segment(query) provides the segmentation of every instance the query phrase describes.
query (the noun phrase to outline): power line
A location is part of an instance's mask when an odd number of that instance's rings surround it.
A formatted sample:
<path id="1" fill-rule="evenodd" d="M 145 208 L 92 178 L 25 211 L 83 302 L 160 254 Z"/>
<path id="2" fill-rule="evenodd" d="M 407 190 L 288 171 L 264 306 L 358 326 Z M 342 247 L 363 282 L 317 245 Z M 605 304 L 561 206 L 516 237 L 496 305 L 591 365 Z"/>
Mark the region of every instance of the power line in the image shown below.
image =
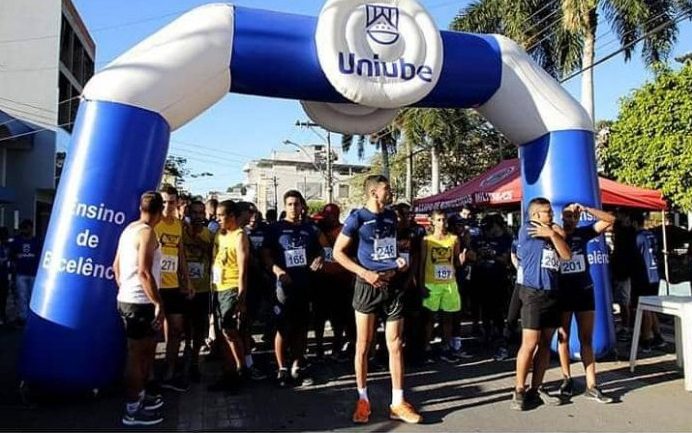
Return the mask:
<path id="1" fill-rule="evenodd" d="M 70 125 L 74 122 L 65 122 L 67 123 L 60 124 L 46 128 L 42 128 L 28 132 L 13 135 L 6 137 L 0 138 L 0 142 L 11 140 L 21 137 L 36 134 L 40 132 L 47 131 L 52 131 L 57 128 Z"/>
<path id="2" fill-rule="evenodd" d="M 116 24 L 88 30 L 89 34 L 112 30 L 148 22 L 154 21 L 169 17 L 169 16 L 178 15 L 189 10 L 186 9 L 157 16 Z M 0 44 L 6 44 L 27 42 L 41 40 L 58 38 L 61 34 L 54 34 L 52 35 L 47 35 L 16 39 L 12 39 L 0 40 Z"/>
<path id="3" fill-rule="evenodd" d="M 619 49 L 607 55 L 596 61 L 591 65 L 580 70 L 559 81 L 561 84 L 608 60 L 646 38 L 672 25 L 676 24 L 686 18 L 685 15 L 691 11 L 689 10 L 680 13 L 670 21 L 661 24 L 652 29 L 636 39 L 626 44 Z"/>

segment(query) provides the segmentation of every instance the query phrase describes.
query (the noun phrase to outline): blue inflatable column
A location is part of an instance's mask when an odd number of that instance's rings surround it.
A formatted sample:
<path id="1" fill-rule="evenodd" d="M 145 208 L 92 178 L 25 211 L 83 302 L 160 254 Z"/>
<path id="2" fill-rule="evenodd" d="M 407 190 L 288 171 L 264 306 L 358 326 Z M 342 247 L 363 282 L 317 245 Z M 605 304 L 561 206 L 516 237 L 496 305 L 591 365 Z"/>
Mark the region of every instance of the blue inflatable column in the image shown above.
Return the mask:
<path id="1" fill-rule="evenodd" d="M 112 265 L 120 233 L 127 224 L 138 217 L 138 199 L 142 192 L 156 188 L 161 176 L 171 132 L 166 121 L 157 113 L 117 103 L 84 100 L 80 105 L 64 171 L 60 183 L 39 265 L 21 354 L 20 377 L 31 385 L 54 390 L 85 390 L 104 386 L 122 377 L 125 348 L 125 340 L 116 308 L 117 287 L 115 283 Z"/>
<path id="2" fill-rule="evenodd" d="M 569 130 L 552 132 L 521 146 L 520 152 L 524 210 L 531 198 L 544 197 L 550 200 L 558 222 L 561 222 L 561 210 L 566 204 L 577 202 L 596 208 L 601 208 L 600 191 L 596 169 L 593 132 L 581 130 Z M 595 291 L 595 317 L 593 341 L 594 354 L 598 358 L 605 356 L 614 348 L 615 338 L 611 307 L 612 303 L 608 263 L 608 250 L 602 235 L 589 243 L 587 253 Z M 575 320 L 571 327 L 570 349 L 572 358 L 579 359 L 580 347 Z M 585 219 L 583 214 L 580 226 L 594 222 Z"/>

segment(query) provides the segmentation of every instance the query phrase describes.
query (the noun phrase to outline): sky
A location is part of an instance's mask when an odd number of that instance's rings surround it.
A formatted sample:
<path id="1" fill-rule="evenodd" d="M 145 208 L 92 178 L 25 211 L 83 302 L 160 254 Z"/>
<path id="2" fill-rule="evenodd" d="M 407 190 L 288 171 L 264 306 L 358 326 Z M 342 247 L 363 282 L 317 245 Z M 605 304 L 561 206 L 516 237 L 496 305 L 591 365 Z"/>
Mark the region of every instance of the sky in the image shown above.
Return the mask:
<path id="1" fill-rule="evenodd" d="M 251 160 L 270 156 L 272 150 L 288 150 L 281 142 L 288 140 L 305 145 L 320 142 L 319 138 L 308 130 L 295 126 L 296 120 L 308 120 L 298 101 L 230 94 L 201 115 L 172 134 L 170 153 L 187 158 L 192 175 L 209 171 L 214 176 L 191 178 L 186 181 L 186 187 L 195 194 L 205 194 L 209 190 L 224 191 L 229 186 L 244 181 L 243 166 Z M 202 0 L 72 0 L 96 43 L 96 72 L 118 56 L 186 11 L 209 2 Z M 622 53 L 595 68 L 595 114 L 596 120 L 617 118 L 618 101 L 652 76 L 635 53 L 627 64 Z M 324 0 L 239 0 L 232 3 L 240 6 L 317 16 L 323 4 Z M 470 2 L 469 0 L 419 0 L 433 17 L 440 29 L 446 29 L 458 11 Z M 606 24 L 602 25 L 597 33 L 596 46 L 596 60 L 616 50 L 618 45 Z M 671 58 L 692 51 L 692 23 L 686 20 L 679 23 L 680 33 Z M 580 76 L 563 84 L 565 88 L 578 100 L 580 96 Z M 353 152 L 345 157 L 349 163 L 358 163 L 357 155 Z"/>

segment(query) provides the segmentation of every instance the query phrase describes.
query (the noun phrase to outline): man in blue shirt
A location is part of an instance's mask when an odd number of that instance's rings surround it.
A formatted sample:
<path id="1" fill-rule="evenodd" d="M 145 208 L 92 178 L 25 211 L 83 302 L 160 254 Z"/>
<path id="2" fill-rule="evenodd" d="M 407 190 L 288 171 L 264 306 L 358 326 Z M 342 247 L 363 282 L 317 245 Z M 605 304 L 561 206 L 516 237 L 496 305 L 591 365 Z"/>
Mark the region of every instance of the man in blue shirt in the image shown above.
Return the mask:
<path id="1" fill-rule="evenodd" d="M 590 276 L 587 243 L 614 225 L 615 217 L 607 212 L 572 202 L 563 208 L 562 217 L 566 239 L 572 254 L 571 260 L 560 263 L 559 289 L 560 305 L 562 313 L 561 325 L 558 331 L 558 349 L 563 378 L 559 393 L 563 399 L 569 399 L 573 393 L 573 383 L 570 370 L 570 356 L 569 343 L 572 314 L 576 316 L 579 334 L 581 359 L 585 369 L 587 386 L 585 397 L 601 403 L 611 403 L 613 399 L 603 394 L 597 386 L 596 381 L 595 362 L 592 345 L 595 303 L 593 282 Z M 590 224 L 578 227 L 580 218 L 583 213 L 593 217 L 596 221 Z"/>
<path id="2" fill-rule="evenodd" d="M 378 314 L 386 319 L 385 329 L 392 385 L 392 403 L 390 407 L 390 418 L 402 420 L 408 423 L 420 423 L 421 417 L 403 397 L 403 380 L 404 372 L 402 346 L 403 314 L 404 310 L 403 293 L 403 280 L 408 266 L 405 258 L 400 256 L 397 247 L 397 215 L 387 207 L 391 202 L 391 190 L 388 179 L 384 176 L 374 175 L 365 179 L 364 190 L 367 199 L 366 206 L 350 214 L 334 246 L 334 259 L 357 277 L 354 287 L 353 306 L 355 310 L 357 339 L 355 361 L 355 372 L 359 398 L 352 418 L 355 423 L 368 423 L 371 412 L 366 385 L 368 352 L 374 335 L 376 319 Z M 355 243 L 357 247 L 357 258 L 349 257 L 350 246 Z"/>
<path id="3" fill-rule="evenodd" d="M 529 202 L 526 221 L 519 230 L 516 253 L 518 262 L 517 271 L 517 282 L 521 304 L 522 340 L 516 362 L 516 386 L 510 407 L 515 410 L 524 410 L 541 402 L 557 406 L 561 400 L 549 395 L 542 387 L 543 377 L 549 362 L 549 346 L 551 337 L 560 320 L 556 293 L 560 261 L 572 259 L 570 250 L 562 235 L 562 229 L 553 223 L 553 213 L 550 201 L 544 198 L 534 198 Z M 533 372 L 530 389 L 526 390 L 526 380 L 531 364 Z"/>
<path id="4" fill-rule="evenodd" d="M 323 268 L 323 247 L 328 246 L 326 239 L 312 222 L 302 220 L 304 199 L 299 191 L 291 190 L 284 194 L 285 218 L 268 227 L 264 244 L 264 262 L 276 278 L 276 304 L 273 309 L 276 316 L 277 333 L 274 342 L 276 360 L 279 368 L 277 380 L 279 386 L 284 387 L 290 383 L 285 352 L 289 353 L 292 360 L 291 377 L 297 384 L 304 383 L 304 353 L 306 348 L 309 313 L 309 292 L 314 280 L 312 273 Z"/>
<path id="5" fill-rule="evenodd" d="M 638 301 L 640 296 L 656 296 L 659 292 L 660 276 L 658 270 L 658 262 L 656 256 L 658 252 L 658 245 L 655 235 L 644 227 L 644 215 L 636 211 L 632 216 L 632 224 L 636 232 L 636 252 L 632 266 L 631 284 L 632 290 L 631 307 L 637 309 Z M 656 314 L 645 310 L 642 315 L 641 341 L 640 346 L 643 352 L 651 352 L 652 345 L 665 346 L 665 342 L 660 335 L 658 320 Z"/>
<path id="6" fill-rule="evenodd" d="M 33 221 L 26 219 L 21 222 L 19 226 L 19 235 L 14 238 L 10 245 L 10 258 L 15 275 L 15 280 L 17 293 L 18 313 L 17 324 L 21 326 L 24 324 L 28 316 L 29 306 L 32 290 L 38 268 L 39 258 L 41 251 L 41 246 L 39 240 L 33 236 Z"/>

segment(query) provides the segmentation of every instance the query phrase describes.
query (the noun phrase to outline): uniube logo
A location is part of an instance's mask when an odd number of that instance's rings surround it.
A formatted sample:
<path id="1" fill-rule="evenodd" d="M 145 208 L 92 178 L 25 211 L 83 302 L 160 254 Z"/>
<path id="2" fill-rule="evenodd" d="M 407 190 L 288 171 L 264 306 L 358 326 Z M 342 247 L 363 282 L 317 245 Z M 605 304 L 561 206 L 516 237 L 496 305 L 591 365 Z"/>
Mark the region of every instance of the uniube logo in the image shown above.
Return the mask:
<path id="1" fill-rule="evenodd" d="M 400 35 L 398 31 L 399 15 L 399 9 L 396 7 L 381 6 L 366 4 L 366 32 L 368 36 L 376 42 L 385 45 L 390 45 L 396 43 Z"/>
<path id="2" fill-rule="evenodd" d="M 399 78 L 408 81 L 416 77 L 427 82 L 432 82 L 433 75 L 433 71 L 430 66 L 424 65 L 419 66 L 406 62 L 403 58 L 399 58 L 398 61 L 390 62 L 381 61 L 378 54 L 373 54 L 373 59 L 357 58 L 355 54 L 349 53 L 339 52 L 339 71 L 343 74 L 349 75 L 354 74 L 359 76 L 374 77 L 378 77 L 382 76 L 392 78 Z"/>

